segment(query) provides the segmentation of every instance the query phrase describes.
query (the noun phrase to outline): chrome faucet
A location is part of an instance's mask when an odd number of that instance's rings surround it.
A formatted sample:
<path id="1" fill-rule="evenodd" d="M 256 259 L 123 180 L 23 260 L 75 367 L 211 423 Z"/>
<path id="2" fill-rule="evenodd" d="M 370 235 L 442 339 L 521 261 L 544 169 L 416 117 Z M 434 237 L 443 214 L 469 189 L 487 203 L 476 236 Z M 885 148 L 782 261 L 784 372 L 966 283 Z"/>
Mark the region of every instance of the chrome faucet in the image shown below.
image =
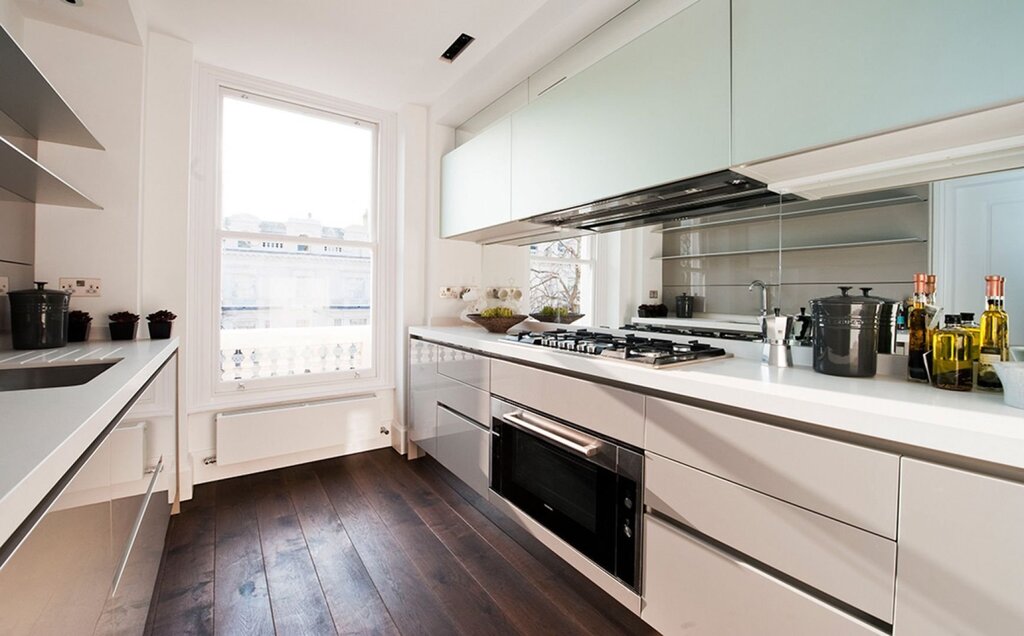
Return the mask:
<path id="1" fill-rule="evenodd" d="M 762 335 L 762 340 L 765 340 L 767 335 L 766 325 L 766 321 L 768 313 L 768 288 L 765 282 L 759 279 L 754 281 L 748 286 L 748 291 L 753 291 L 756 287 L 760 289 L 761 293 L 761 305 L 759 317 Z"/>

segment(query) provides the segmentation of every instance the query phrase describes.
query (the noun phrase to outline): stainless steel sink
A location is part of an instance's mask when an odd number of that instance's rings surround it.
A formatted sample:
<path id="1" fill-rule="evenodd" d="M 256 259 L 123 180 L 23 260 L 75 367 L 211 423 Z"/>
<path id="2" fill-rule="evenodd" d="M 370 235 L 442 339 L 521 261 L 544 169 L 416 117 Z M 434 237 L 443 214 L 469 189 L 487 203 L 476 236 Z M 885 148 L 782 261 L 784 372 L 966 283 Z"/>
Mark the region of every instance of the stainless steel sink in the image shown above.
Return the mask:
<path id="1" fill-rule="evenodd" d="M 51 365 L 28 367 L 0 368 L 0 391 L 9 391 L 74 386 L 87 383 L 117 363 L 117 359 L 113 361 L 70 365 Z"/>

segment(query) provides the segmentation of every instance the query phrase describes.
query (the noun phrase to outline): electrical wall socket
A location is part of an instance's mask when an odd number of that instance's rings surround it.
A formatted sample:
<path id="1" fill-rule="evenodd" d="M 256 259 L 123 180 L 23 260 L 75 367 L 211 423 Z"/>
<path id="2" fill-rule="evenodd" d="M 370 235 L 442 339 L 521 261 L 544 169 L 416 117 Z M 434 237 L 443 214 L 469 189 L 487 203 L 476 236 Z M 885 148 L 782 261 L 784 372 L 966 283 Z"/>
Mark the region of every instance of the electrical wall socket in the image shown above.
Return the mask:
<path id="1" fill-rule="evenodd" d="M 0 295 L 6 294 L 9 290 L 9 278 L 6 276 L 0 276 Z"/>
<path id="2" fill-rule="evenodd" d="M 649 290 L 649 299 L 657 299 L 659 296 L 659 292 L 656 290 Z"/>
<path id="3" fill-rule="evenodd" d="M 95 278 L 60 278 L 59 282 L 61 290 L 70 291 L 72 296 L 87 297 L 100 297 L 102 292 L 101 279 Z"/>

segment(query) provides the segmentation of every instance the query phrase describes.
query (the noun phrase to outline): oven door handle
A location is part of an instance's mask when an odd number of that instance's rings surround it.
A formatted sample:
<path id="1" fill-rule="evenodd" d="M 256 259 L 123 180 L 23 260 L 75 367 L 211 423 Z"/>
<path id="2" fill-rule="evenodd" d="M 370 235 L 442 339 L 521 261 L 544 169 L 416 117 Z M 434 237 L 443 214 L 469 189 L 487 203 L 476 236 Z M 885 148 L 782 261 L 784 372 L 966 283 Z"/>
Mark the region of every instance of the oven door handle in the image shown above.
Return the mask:
<path id="1" fill-rule="evenodd" d="M 601 440 L 581 433 L 573 429 L 548 419 L 521 411 L 513 413 L 506 413 L 501 416 L 503 420 L 516 427 L 533 433 L 567 449 L 587 457 L 591 457 L 597 454 L 603 445 Z"/>

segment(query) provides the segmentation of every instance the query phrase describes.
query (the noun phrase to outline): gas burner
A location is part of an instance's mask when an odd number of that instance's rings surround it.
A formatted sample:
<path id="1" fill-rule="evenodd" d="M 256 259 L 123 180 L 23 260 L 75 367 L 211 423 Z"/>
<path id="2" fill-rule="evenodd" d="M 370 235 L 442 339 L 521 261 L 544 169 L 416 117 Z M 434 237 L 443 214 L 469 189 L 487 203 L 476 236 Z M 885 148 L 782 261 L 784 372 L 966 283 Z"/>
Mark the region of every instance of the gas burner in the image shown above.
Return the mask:
<path id="1" fill-rule="evenodd" d="M 572 353 L 588 355 L 640 364 L 654 368 L 664 368 L 729 356 L 724 349 L 694 340 L 684 343 L 632 334 L 619 335 L 582 329 L 571 331 L 562 329 L 545 332 L 522 331 L 507 335 L 505 339 L 519 343 L 545 347 Z"/>

